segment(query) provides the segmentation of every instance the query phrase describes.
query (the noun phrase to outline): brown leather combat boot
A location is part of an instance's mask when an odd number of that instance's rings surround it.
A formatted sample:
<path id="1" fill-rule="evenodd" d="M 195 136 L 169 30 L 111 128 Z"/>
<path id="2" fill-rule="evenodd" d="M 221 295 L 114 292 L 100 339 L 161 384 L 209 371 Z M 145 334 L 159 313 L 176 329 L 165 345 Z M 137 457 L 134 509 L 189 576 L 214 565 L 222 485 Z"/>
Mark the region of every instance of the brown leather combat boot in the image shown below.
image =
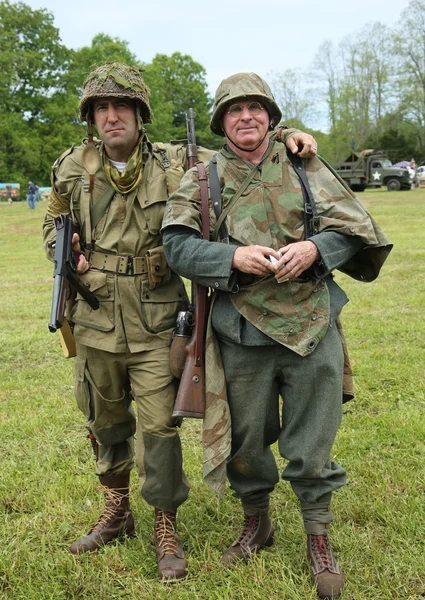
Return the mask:
<path id="1" fill-rule="evenodd" d="M 134 536 L 134 521 L 129 504 L 129 481 L 130 477 L 129 473 L 107 476 L 100 476 L 100 482 L 102 485 L 105 498 L 105 505 L 103 513 L 87 535 L 72 544 L 69 548 L 69 552 L 73 554 L 80 554 L 97 550 L 114 539 L 120 539 L 126 535 L 132 537 Z"/>
<path id="2" fill-rule="evenodd" d="M 274 528 L 268 514 L 256 515 L 252 516 L 244 515 L 244 520 L 242 532 L 221 557 L 222 563 L 227 566 L 233 566 L 240 560 L 247 562 L 252 555 L 259 552 L 262 548 L 273 545 Z"/>
<path id="3" fill-rule="evenodd" d="M 158 561 L 158 567 L 159 579 L 171 583 L 185 578 L 187 565 L 180 539 L 176 531 L 176 512 L 164 511 L 155 508 L 155 516 L 154 531 L 155 545 Z"/>
<path id="4" fill-rule="evenodd" d="M 335 599 L 339 597 L 344 586 L 344 576 L 333 554 L 327 534 L 319 535 L 309 534 L 307 537 L 307 557 L 309 561 L 313 580 L 317 588 L 318 598 L 325 599 Z"/>

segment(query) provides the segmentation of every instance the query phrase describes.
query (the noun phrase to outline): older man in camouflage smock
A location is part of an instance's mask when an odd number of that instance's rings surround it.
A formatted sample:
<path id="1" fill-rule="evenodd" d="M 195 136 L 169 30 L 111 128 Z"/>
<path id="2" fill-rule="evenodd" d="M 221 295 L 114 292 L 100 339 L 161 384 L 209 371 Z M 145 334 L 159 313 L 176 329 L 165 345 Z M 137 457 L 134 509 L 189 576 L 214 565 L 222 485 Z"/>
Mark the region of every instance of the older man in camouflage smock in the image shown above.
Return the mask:
<path id="1" fill-rule="evenodd" d="M 338 267 L 359 280 L 374 280 L 392 245 L 348 188 L 317 158 L 293 164 L 280 138 L 281 131 L 270 134 L 282 116 L 267 83 L 253 73 L 241 73 L 225 79 L 217 89 L 211 123 L 212 132 L 226 137 L 226 144 L 207 168 L 209 173 L 211 241 L 201 240 L 200 191 L 197 171 L 193 168 L 184 176 L 179 190 L 170 197 L 163 224 L 163 242 L 168 264 L 178 273 L 214 290 L 211 324 L 223 366 L 231 418 L 231 456 L 227 458 L 227 474 L 231 487 L 241 501 L 244 513 L 243 531 L 221 558 L 228 566 L 273 543 L 274 528 L 269 515 L 269 496 L 280 478 L 270 445 L 278 441 L 279 452 L 288 462 L 283 475 L 299 499 L 307 537 L 307 555 L 320 598 L 339 596 L 345 582 L 328 540 L 328 528 L 333 518 L 330 506 L 332 492 L 345 484 L 345 470 L 330 459 L 330 452 L 341 420 L 343 388 L 343 347 L 336 319 L 348 298 L 330 275 Z M 218 416 L 207 432 L 207 447 L 218 430 L 226 431 L 223 418 Z M 218 374 L 207 376 L 207 382 L 219 396 Z M 218 467 L 217 452 L 212 452 L 211 469 Z M 212 365 L 209 340 L 207 344 L 207 367 Z M 279 416 L 279 395 L 283 396 L 283 413 Z M 221 198 L 213 193 L 216 180 Z M 297 172 L 307 179 L 306 187 Z M 212 209 L 221 202 L 221 211 Z"/>
<path id="2" fill-rule="evenodd" d="M 136 432 L 136 456 L 142 497 L 155 509 L 154 532 L 160 579 L 168 581 L 184 578 L 187 565 L 176 529 L 176 510 L 188 496 L 189 486 L 183 472 L 180 439 L 171 415 L 177 386 L 169 366 L 169 345 L 177 313 L 188 305 L 183 281 L 168 267 L 163 252 L 160 229 L 167 197 L 177 188 L 186 167 L 186 147 L 182 144 L 150 144 L 142 125 L 151 121 L 149 92 L 138 70 L 119 63 L 110 63 L 94 69 L 87 79 L 80 105 L 80 118 L 87 123 L 88 137 L 81 146 L 69 148 L 52 167 L 52 192 L 43 229 L 46 254 L 52 260 L 55 237 L 54 216 L 70 213 L 79 233 L 74 235 L 75 249 L 80 252 L 78 270 L 84 282 L 100 301 L 100 309 L 95 311 L 79 296 L 71 315 L 77 346 L 75 365 L 75 394 L 78 405 L 88 420 L 96 451 L 96 470 L 103 488 L 106 502 L 104 512 L 88 534 L 72 544 L 69 549 L 73 555 L 93 551 L 114 539 L 134 535 L 135 526 L 129 503 L 129 478 L 133 463 L 133 436 Z M 313 140 L 308 134 L 295 133 L 291 145 L 306 143 L 303 152 L 308 152 Z M 212 153 L 200 147 L 199 158 L 207 160 Z M 137 405 L 137 422 L 132 406 L 132 397 Z M 93 126 L 101 139 L 93 139 Z"/>

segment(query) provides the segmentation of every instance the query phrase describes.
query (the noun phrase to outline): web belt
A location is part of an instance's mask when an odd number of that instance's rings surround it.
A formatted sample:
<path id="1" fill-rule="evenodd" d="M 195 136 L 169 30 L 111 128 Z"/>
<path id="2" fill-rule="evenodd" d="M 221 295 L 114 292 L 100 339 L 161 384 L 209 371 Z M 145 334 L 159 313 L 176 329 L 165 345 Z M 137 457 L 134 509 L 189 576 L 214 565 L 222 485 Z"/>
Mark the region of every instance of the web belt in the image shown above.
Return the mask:
<path id="1" fill-rule="evenodd" d="M 91 254 L 89 263 L 91 267 L 100 270 L 125 275 L 138 275 L 148 272 L 145 257 L 121 256 L 94 251 Z"/>

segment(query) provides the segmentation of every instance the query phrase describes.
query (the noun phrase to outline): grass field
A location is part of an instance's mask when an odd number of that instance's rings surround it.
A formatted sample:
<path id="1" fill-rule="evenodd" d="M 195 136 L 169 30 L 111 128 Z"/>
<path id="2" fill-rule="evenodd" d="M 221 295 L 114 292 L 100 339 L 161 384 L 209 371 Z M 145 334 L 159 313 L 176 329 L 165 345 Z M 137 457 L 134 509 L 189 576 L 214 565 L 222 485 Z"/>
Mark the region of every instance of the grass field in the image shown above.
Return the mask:
<path id="1" fill-rule="evenodd" d="M 48 332 L 52 286 L 52 265 L 46 261 L 41 242 L 41 227 L 46 204 L 42 202 L 31 212 L 23 201 L 10 206 L 0 202 L 1 282 L 0 325 L 0 599 L 5 600 L 100 600 L 137 599 L 226 600 L 256 599 L 315 600 L 305 556 L 305 538 L 296 499 L 288 485 L 280 483 L 272 496 L 272 515 L 277 527 L 275 544 L 245 566 L 226 571 L 218 559 L 240 528 L 242 511 L 230 492 L 219 501 L 201 480 L 200 423 L 186 421 L 182 431 L 185 467 L 192 484 L 191 496 L 179 511 L 179 529 L 190 562 L 188 580 L 170 587 L 157 583 L 153 536 L 153 510 L 138 496 L 136 475 L 132 473 L 132 502 L 137 524 L 137 539 L 112 545 L 96 554 L 75 558 L 65 548 L 95 521 L 102 506 L 90 448 L 85 437 L 85 421 L 73 402 L 73 363 L 63 358 L 57 336 Z M 345 414 L 333 455 L 348 471 L 348 484 L 334 496 L 333 507 L 336 518 L 330 534 L 348 583 L 341 600 L 415 600 L 425 597 L 425 413 L 424 374 L 425 190 L 391 193 L 379 190 L 362 194 L 362 200 L 395 245 L 378 281 L 363 285 L 337 273 L 337 278 L 352 300 L 343 312 L 343 323 L 354 367 L 357 399 L 345 406 Z"/>

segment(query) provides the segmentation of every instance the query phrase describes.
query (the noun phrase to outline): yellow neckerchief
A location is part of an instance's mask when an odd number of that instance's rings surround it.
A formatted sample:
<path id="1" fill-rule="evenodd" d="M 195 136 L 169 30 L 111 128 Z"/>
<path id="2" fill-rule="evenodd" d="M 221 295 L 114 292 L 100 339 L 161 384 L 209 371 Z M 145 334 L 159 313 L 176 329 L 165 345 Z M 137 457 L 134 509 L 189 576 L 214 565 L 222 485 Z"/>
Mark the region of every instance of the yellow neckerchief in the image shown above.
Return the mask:
<path id="1" fill-rule="evenodd" d="M 107 178 L 115 190 L 122 194 L 128 194 L 134 190 L 140 183 L 142 179 L 142 139 L 140 139 L 129 158 L 123 171 L 120 173 L 117 168 L 113 166 L 106 154 L 104 145 L 102 145 L 101 152 L 102 163 Z"/>

